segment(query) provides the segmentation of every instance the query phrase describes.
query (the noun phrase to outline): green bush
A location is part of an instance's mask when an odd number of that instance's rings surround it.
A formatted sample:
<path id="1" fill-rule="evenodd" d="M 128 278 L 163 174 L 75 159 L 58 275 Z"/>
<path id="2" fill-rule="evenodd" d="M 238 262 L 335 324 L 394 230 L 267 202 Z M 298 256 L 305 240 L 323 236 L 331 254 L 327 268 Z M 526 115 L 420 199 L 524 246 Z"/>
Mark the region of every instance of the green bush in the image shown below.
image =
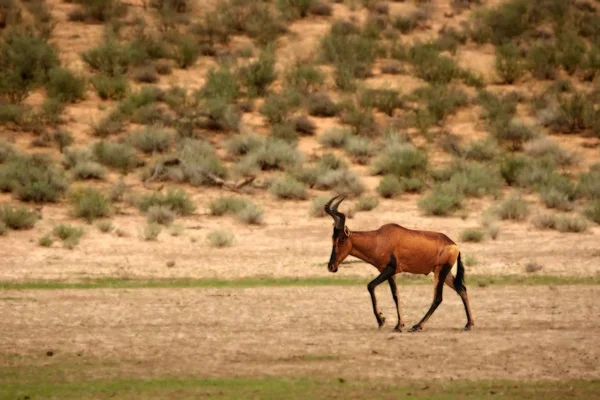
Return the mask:
<path id="1" fill-rule="evenodd" d="M 155 83 L 159 81 L 159 77 L 157 71 L 153 65 L 147 65 L 136 68 L 133 73 L 133 77 L 136 82 L 143 83 Z"/>
<path id="2" fill-rule="evenodd" d="M 355 134 L 363 136 L 376 136 L 379 132 L 379 128 L 375 119 L 375 116 L 370 108 L 362 108 L 353 104 L 348 104 L 345 109 L 341 117 L 341 122 L 350 126 L 353 130 Z"/>
<path id="3" fill-rule="evenodd" d="M 91 161 L 84 161 L 76 164 L 72 169 L 72 174 L 74 179 L 79 180 L 87 180 L 94 179 L 103 180 L 105 177 L 105 169 L 98 163 Z"/>
<path id="4" fill-rule="evenodd" d="M 196 41 L 192 38 L 184 35 L 180 35 L 175 39 L 173 44 L 174 46 L 172 56 L 176 63 L 179 68 L 186 69 L 195 64 L 200 55 L 200 49 Z"/>
<path id="5" fill-rule="evenodd" d="M 139 198 L 137 202 L 138 208 L 143 212 L 147 212 L 151 207 L 156 206 L 164 207 L 168 208 L 177 215 L 184 216 L 190 215 L 195 211 L 196 206 L 183 189 L 177 189 L 171 190 L 171 189 L 164 193 L 153 193 L 144 195 Z"/>
<path id="6" fill-rule="evenodd" d="M 264 212 L 263 208 L 253 203 L 251 203 L 237 213 L 238 219 L 247 224 L 259 225 L 263 223 Z"/>
<path id="7" fill-rule="evenodd" d="M 500 120 L 493 124 L 492 131 L 494 137 L 500 142 L 507 144 L 511 150 L 520 150 L 525 142 L 532 139 L 535 135 L 532 130 L 521 122 L 514 120 L 509 121 L 507 120 Z"/>
<path id="8" fill-rule="evenodd" d="M 394 113 L 395 109 L 403 107 L 403 102 L 398 92 L 390 89 L 365 89 L 360 94 L 359 102 L 362 107 L 373 107 L 386 114 L 391 117 Z"/>
<path id="9" fill-rule="evenodd" d="M 587 172 L 581 174 L 579 178 L 578 187 L 577 191 L 587 198 L 593 200 L 600 199 L 600 163 L 597 163 L 590 168 Z"/>
<path id="10" fill-rule="evenodd" d="M 264 141 L 261 137 L 253 134 L 241 134 L 231 137 L 226 143 L 226 147 L 228 155 L 237 156 L 243 156 L 256 150 L 261 147 Z"/>
<path id="11" fill-rule="evenodd" d="M 290 91 L 288 90 L 283 92 L 267 96 L 259 111 L 266 118 L 269 123 L 274 124 L 281 123 L 287 120 L 290 113 L 301 104 L 300 92 Z"/>
<path id="12" fill-rule="evenodd" d="M 307 110 L 309 115 L 313 116 L 322 117 L 332 117 L 337 115 L 340 111 L 340 107 L 334 102 L 331 99 L 326 93 L 314 93 L 309 96 L 307 103 Z"/>
<path id="13" fill-rule="evenodd" d="M 48 71 L 48 80 L 46 83 L 46 87 L 47 93 L 50 97 L 55 98 L 61 101 L 72 103 L 84 98 L 86 89 L 86 82 L 85 78 L 76 75 L 66 68 L 56 67 Z"/>
<path id="14" fill-rule="evenodd" d="M 38 219 L 37 213 L 21 206 L 15 207 L 5 203 L 0 210 L 0 222 L 5 227 L 16 230 L 25 230 L 33 228 Z"/>
<path id="15" fill-rule="evenodd" d="M 589 219 L 594 222 L 598 224 L 600 224 L 600 199 L 596 199 L 587 204 L 584 210 L 584 215 Z"/>
<path id="16" fill-rule="evenodd" d="M 104 233 L 106 233 L 110 232 L 114 230 L 114 227 L 111 221 L 107 220 L 101 220 L 103 221 L 99 221 L 96 225 L 99 230 Z"/>
<path id="17" fill-rule="evenodd" d="M 467 144 L 464 149 L 464 154 L 465 158 L 476 161 L 484 162 L 493 160 L 498 154 L 498 146 L 496 142 L 492 140 L 488 139 L 478 140 L 472 141 Z"/>
<path id="18" fill-rule="evenodd" d="M 119 0 L 76 0 L 73 1 L 81 5 L 79 9 L 76 9 L 76 13 L 70 14 L 68 18 L 72 21 L 78 21 L 103 22 L 101 23 L 107 22 L 114 18 L 117 18 L 124 15 L 126 11 L 126 6 Z"/>
<path id="19" fill-rule="evenodd" d="M 307 199 L 308 195 L 306 190 L 306 186 L 302 183 L 290 176 L 286 176 L 284 177 L 275 179 L 271 184 L 270 189 L 271 193 L 275 195 L 278 199 L 299 200 L 303 200 Z"/>
<path id="20" fill-rule="evenodd" d="M 0 191 L 11 191 L 16 198 L 24 201 L 41 202 L 57 202 L 67 188 L 68 185 L 62 172 L 55 167 L 48 158 L 38 155 L 34 155 L 29 157 L 24 157 L 20 156 L 9 159 L 6 163 L 0 166 Z"/>
<path id="21" fill-rule="evenodd" d="M 229 213 L 236 214 L 248 206 L 250 202 L 242 198 L 228 196 L 230 197 L 220 197 L 212 200 L 209 204 L 210 214 L 216 216 L 220 216 Z"/>
<path id="22" fill-rule="evenodd" d="M 327 215 L 324 210 L 324 208 L 325 204 L 329 201 L 329 197 L 315 197 L 311 202 L 309 213 L 310 216 L 319 218 L 327 216 Z"/>
<path id="23" fill-rule="evenodd" d="M 493 167 L 489 167 L 478 163 L 470 162 L 456 162 L 451 166 L 452 172 L 450 183 L 452 185 L 464 195 L 468 197 L 478 197 L 486 195 L 497 195 L 500 191 L 503 185 L 503 180 L 500 172 Z"/>
<path id="24" fill-rule="evenodd" d="M 70 199 L 73 209 L 73 215 L 79 218 L 83 218 L 89 223 L 93 222 L 96 219 L 108 216 L 110 211 L 110 203 L 104 194 L 93 188 L 79 188 L 71 192 Z"/>
<path id="25" fill-rule="evenodd" d="M 434 122 L 439 123 L 447 116 L 455 113 L 457 109 L 468 104 L 468 98 L 465 92 L 459 89 L 451 88 L 444 86 L 430 86 L 417 91 L 418 95 L 425 100 L 428 113 L 433 117 Z"/>
<path id="26" fill-rule="evenodd" d="M 83 60 L 89 65 L 91 69 L 109 77 L 117 77 L 121 76 L 127 72 L 132 61 L 130 55 L 126 46 L 120 44 L 114 36 L 108 35 L 102 43 L 96 47 L 88 50 L 82 54 Z"/>
<path id="27" fill-rule="evenodd" d="M 541 229 L 555 229 L 557 220 L 556 215 L 552 214 L 538 214 L 532 218 L 532 223 L 536 228 Z"/>
<path id="28" fill-rule="evenodd" d="M 242 83 L 246 88 L 248 95 L 252 97 L 263 96 L 267 93 L 268 87 L 276 80 L 277 76 L 275 69 L 275 55 L 272 49 L 265 49 L 260 55 L 257 61 L 240 68 L 238 72 Z"/>
<path id="29" fill-rule="evenodd" d="M 409 177 L 426 172 L 428 165 L 428 159 L 426 154 L 422 151 L 407 143 L 394 146 L 389 146 L 385 148 L 379 156 L 374 159 L 372 166 L 372 172 L 376 175 L 392 174 L 398 177 Z"/>
<path id="30" fill-rule="evenodd" d="M 461 240 L 465 242 L 480 242 L 484 239 L 485 233 L 485 232 L 477 228 L 470 228 L 463 230 L 461 233 Z"/>
<path id="31" fill-rule="evenodd" d="M 355 207 L 357 211 L 370 211 L 377 207 L 379 203 L 379 201 L 376 197 L 372 197 L 368 196 L 369 197 L 361 197 L 358 202 L 357 202 Z"/>
<path id="32" fill-rule="evenodd" d="M 95 159 L 103 165 L 119 170 L 121 173 L 126 174 L 139 166 L 141 162 L 136 153 L 133 147 L 125 144 L 101 141 L 95 144 L 92 149 Z"/>
<path id="33" fill-rule="evenodd" d="M 426 215 L 443 216 L 448 215 L 461 208 L 462 208 L 462 203 L 463 197 L 460 191 L 452 185 L 448 183 L 444 183 L 434 187 L 432 192 L 419 200 L 418 206 Z"/>
<path id="34" fill-rule="evenodd" d="M 147 127 L 135 131 L 128 136 L 128 142 L 141 151 L 147 154 L 161 153 L 167 151 L 170 147 L 174 136 L 168 131 L 157 126 Z"/>
<path id="35" fill-rule="evenodd" d="M 0 42 L 0 78 L 0 99 L 5 99 L 12 103 L 19 103 L 34 89 L 47 81 L 49 71 L 59 65 L 58 53 L 54 47 L 47 43 L 46 39 L 37 34 L 32 29 L 24 28 L 11 28 L 3 32 Z"/>
<path id="36" fill-rule="evenodd" d="M 586 52 L 586 42 L 572 30 L 566 29 L 561 32 L 557 39 L 557 61 L 565 70 L 571 76 L 576 70 L 582 66 Z"/>
<path id="37" fill-rule="evenodd" d="M 529 25 L 528 1 L 524 0 L 511 0 L 495 7 L 487 9 L 475 15 L 475 25 L 472 34 L 474 40 L 478 42 L 484 42 L 491 41 L 493 44 L 498 45 L 508 42 L 526 32 Z"/>
<path id="38" fill-rule="evenodd" d="M 259 147 L 242 158 L 247 162 L 255 165 L 262 170 L 281 170 L 298 165 L 301 162 L 302 158 L 299 152 L 290 144 L 282 140 L 269 138 L 260 145 Z"/>
<path id="39" fill-rule="evenodd" d="M 528 216 L 529 212 L 529 208 L 528 203 L 524 200 L 518 195 L 512 194 L 510 197 L 500 203 L 498 209 L 498 214 L 501 219 L 505 220 L 509 220 L 522 221 Z"/>
<path id="40" fill-rule="evenodd" d="M 228 247 L 232 245 L 234 240 L 234 236 L 232 232 L 228 230 L 222 229 L 214 230 L 208 233 L 207 238 L 208 243 L 212 247 L 219 248 Z"/>
<path id="41" fill-rule="evenodd" d="M 492 123 L 496 123 L 498 121 L 508 121 L 512 119 L 516 112 L 518 99 L 514 94 L 510 93 L 500 97 L 486 91 L 481 91 L 478 98 L 484 110 L 483 117 Z"/>
<path id="42" fill-rule="evenodd" d="M 588 224 L 586 220 L 578 216 L 559 215 L 556 220 L 556 229 L 561 232 L 565 233 L 566 232 L 580 233 L 586 231 L 588 227 Z"/>
<path id="43" fill-rule="evenodd" d="M 342 148 L 347 145 L 348 141 L 351 136 L 351 132 L 347 129 L 343 128 L 332 128 L 323 133 L 318 139 L 321 144 L 327 147 L 334 148 Z"/>
<path id="44" fill-rule="evenodd" d="M 365 78 L 370 74 L 372 64 L 375 59 L 378 47 L 376 42 L 372 39 L 352 33 L 344 34 L 338 32 L 339 26 L 333 24 L 330 33 L 324 36 L 321 40 L 321 48 L 322 60 L 327 63 L 334 64 L 339 72 L 347 73 L 350 78 Z"/>
<path id="45" fill-rule="evenodd" d="M 79 242 L 84 233 L 83 229 L 66 224 L 58 224 L 53 230 L 53 234 L 57 237 L 63 241 L 63 245 L 67 248 L 71 249 L 75 247 Z"/>
<path id="46" fill-rule="evenodd" d="M 364 192 L 364 185 L 358 176 L 351 170 L 344 168 L 329 170 L 318 174 L 314 187 L 315 189 L 324 190 L 332 190 L 338 193 L 342 193 L 350 195 L 358 195 Z"/>
<path id="47" fill-rule="evenodd" d="M 545 80 L 551 80 L 556 79 L 557 73 L 557 68 L 558 64 L 556 54 L 556 50 L 553 45 L 544 43 L 536 43 L 530 49 L 528 55 L 528 66 L 533 76 L 538 79 Z"/>
<path id="48" fill-rule="evenodd" d="M 540 138 L 532 140 L 525 144 L 524 151 L 527 155 L 531 157 L 553 165 L 564 166 L 571 166 L 577 163 L 577 154 L 569 152 L 563 148 L 557 143 L 545 137 L 540 137 Z"/>
<path id="49" fill-rule="evenodd" d="M 146 241 L 156 241 L 162 230 L 162 226 L 160 224 L 156 223 L 148 223 L 145 227 L 141 234 L 142 239 Z"/>
<path id="50" fill-rule="evenodd" d="M 311 92 L 321 87 L 325 81 L 325 74 L 312 65 L 303 63 L 298 63 L 285 73 L 285 81 L 288 86 L 304 93 Z"/>
<path id="51" fill-rule="evenodd" d="M 380 196 L 387 199 L 397 196 L 403 192 L 402 183 L 400 183 L 400 179 L 394 175 L 385 175 L 379 182 L 379 184 L 376 189 L 375 189 Z"/>
<path id="52" fill-rule="evenodd" d="M 54 243 L 54 239 L 49 235 L 47 234 L 43 236 L 38 240 L 38 244 L 43 247 L 50 247 Z"/>
<path id="53" fill-rule="evenodd" d="M 559 97 L 559 104 L 558 115 L 552 123 L 550 127 L 554 132 L 569 133 L 573 133 L 580 132 L 586 129 L 594 128 L 594 123 L 598 124 L 600 114 L 594 110 L 593 104 L 582 93 L 575 93 L 570 96 L 563 96 Z"/>
<path id="54" fill-rule="evenodd" d="M 170 225 L 175 218 L 175 214 L 169 206 L 159 205 L 153 205 L 148 209 L 147 214 L 147 218 L 148 224 Z"/>
<path id="55" fill-rule="evenodd" d="M 345 150 L 352 159 L 356 162 L 363 165 L 367 164 L 374 152 L 374 149 L 369 139 L 364 137 L 349 136 L 347 142 L 344 146 Z"/>
<path id="56" fill-rule="evenodd" d="M 205 99 L 222 98 L 230 102 L 235 100 L 239 95 L 240 89 L 234 74 L 228 67 L 222 67 L 218 69 L 211 68 L 206 75 L 206 82 L 200 90 L 198 94 Z"/>
<path id="57" fill-rule="evenodd" d="M 502 83 L 511 84 L 519 80 L 518 79 L 523 75 L 525 66 L 523 57 L 521 56 L 519 48 L 514 43 L 510 42 L 502 45 L 496 48 L 496 56 L 495 65 L 496 71 L 499 75 Z"/>
<path id="58" fill-rule="evenodd" d="M 99 74 L 91 78 L 91 82 L 97 92 L 99 97 L 104 100 L 112 99 L 113 100 L 119 100 L 124 98 L 128 91 L 129 86 L 126 77 L 122 75 L 111 76 L 103 74 Z"/>
<path id="59" fill-rule="evenodd" d="M 417 42 L 409 49 L 408 56 L 409 60 L 414 66 L 416 76 L 424 80 L 433 84 L 448 84 L 455 78 L 459 77 L 461 70 L 451 58 L 440 54 L 439 49 L 434 43 L 423 43 Z"/>

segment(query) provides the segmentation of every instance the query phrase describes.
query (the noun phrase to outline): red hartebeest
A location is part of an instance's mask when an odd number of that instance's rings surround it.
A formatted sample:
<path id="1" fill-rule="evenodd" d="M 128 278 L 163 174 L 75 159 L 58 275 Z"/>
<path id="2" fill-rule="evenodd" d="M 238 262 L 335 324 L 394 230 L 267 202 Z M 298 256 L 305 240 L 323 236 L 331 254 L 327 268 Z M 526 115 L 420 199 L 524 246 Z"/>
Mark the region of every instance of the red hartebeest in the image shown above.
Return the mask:
<path id="1" fill-rule="evenodd" d="M 375 288 L 384 281 L 388 280 L 397 311 L 398 323 L 394 330 L 400 332 L 403 326 L 397 293 L 396 274 L 402 272 L 427 275 L 434 272 L 434 298 L 431 306 L 421 321 L 408 330 L 412 333 L 421 329 L 442 301 L 442 295 L 444 283 L 456 291 L 462 299 L 467 317 L 467 323 L 463 330 L 469 331 L 474 326 L 466 288 L 464 284 L 464 268 L 458 246 L 444 234 L 438 232 L 411 230 L 395 224 L 387 224 L 374 231 L 352 232 L 345 226 L 345 215 L 337 210 L 344 197 L 336 196 L 325 205 L 325 212 L 334 219 L 333 246 L 328 266 L 328 271 L 336 273 L 341 262 L 350 254 L 376 267 L 381 274 L 367 285 L 370 294 L 374 313 L 380 328 L 385 324 L 385 318 L 378 310 L 375 292 Z M 457 262 L 457 273 L 455 278 L 450 271 L 455 262 Z M 340 197 L 336 204 L 331 204 Z"/>

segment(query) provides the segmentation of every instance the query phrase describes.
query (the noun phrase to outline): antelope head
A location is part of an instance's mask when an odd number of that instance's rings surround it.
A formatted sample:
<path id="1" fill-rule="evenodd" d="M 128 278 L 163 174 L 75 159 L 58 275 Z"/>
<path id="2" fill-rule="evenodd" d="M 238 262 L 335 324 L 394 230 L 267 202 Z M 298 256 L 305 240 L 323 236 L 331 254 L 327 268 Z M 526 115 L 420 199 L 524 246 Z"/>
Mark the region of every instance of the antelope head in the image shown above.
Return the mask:
<path id="1" fill-rule="evenodd" d="M 339 264 L 348 256 L 352 248 L 351 241 L 349 239 L 350 234 L 348 229 L 345 225 L 346 216 L 342 213 L 338 211 L 338 207 L 345 197 L 340 195 L 333 198 L 326 203 L 324 207 L 325 212 L 333 218 L 334 222 L 334 227 L 332 239 L 333 243 L 332 251 L 328 265 L 328 270 L 333 273 L 337 272 Z M 336 202 L 335 202 L 338 198 L 340 199 Z"/>

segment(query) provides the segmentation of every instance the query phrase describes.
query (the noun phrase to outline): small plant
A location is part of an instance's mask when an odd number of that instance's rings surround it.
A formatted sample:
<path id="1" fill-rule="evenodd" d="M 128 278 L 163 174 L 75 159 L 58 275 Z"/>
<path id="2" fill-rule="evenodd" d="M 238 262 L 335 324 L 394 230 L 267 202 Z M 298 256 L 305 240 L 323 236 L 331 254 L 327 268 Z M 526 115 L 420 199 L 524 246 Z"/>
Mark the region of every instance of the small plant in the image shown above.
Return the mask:
<path id="1" fill-rule="evenodd" d="M 103 221 L 99 221 L 96 225 L 99 230 L 103 233 L 108 233 L 114 230 L 114 226 L 112 222 L 109 220 L 101 220 Z"/>
<path id="2" fill-rule="evenodd" d="M 263 208 L 255 204 L 251 203 L 237 213 L 237 217 L 243 222 L 248 224 L 257 225 L 261 225 L 263 222 L 264 212 Z"/>
<path id="3" fill-rule="evenodd" d="M 38 217 L 36 213 L 22 206 L 14 207 L 6 203 L 0 210 L 0 222 L 6 227 L 16 230 L 25 230 L 33 228 L 38 219 Z"/>
<path id="4" fill-rule="evenodd" d="M 143 240 L 148 241 L 156 241 L 162 230 L 162 226 L 160 224 L 156 223 L 148 223 L 144 228 L 141 234 Z"/>
<path id="5" fill-rule="evenodd" d="M 559 215 L 556 220 L 556 229 L 561 232 L 566 233 L 564 232 L 580 233 L 586 231 L 588 227 L 588 222 L 584 219 L 578 216 Z"/>
<path id="6" fill-rule="evenodd" d="M 475 256 L 470 254 L 464 257 L 464 262 L 465 266 L 470 267 L 475 266 L 479 264 L 479 262 Z"/>
<path id="7" fill-rule="evenodd" d="M 340 111 L 340 107 L 334 102 L 331 99 L 326 93 L 314 93 L 309 96 L 307 103 L 307 110 L 309 115 L 319 117 L 332 117 L 337 115 Z"/>
<path id="8" fill-rule="evenodd" d="M 363 197 L 359 199 L 359 200 L 356 204 L 355 209 L 356 207 L 356 211 L 370 211 L 377 207 L 379 203 L 379 200 L 375 197 Z"/>
<path id="9" fill-rule="evenodd" d="M 48 73 L 48 80 L 46 84 L 46 89 L 48 94 L 51 98 L 55 98 L 63 102 L 70 102 L 72 103 L 84 97 L 86 88 L 86 82 L 84 78 L 77 76 L 67 69 L 65 68 L 58 67 L 51 69 Z"/>
<path id="10" fill-rule="evenodd" d="M 369 161 L 374 152 L 374 149 L 369 139 L 364 137 L 349 136 L 346 143 L 344 147 L 349 156 L 356 162 L 362 165 L 366 165 Z"/>
<path id="11" fill-rule="evenodd" d="M 461 240 L 465 242 L 480 242 L 484 239 L 485 233 L 485 232 L 477 228 L 470 228 L 463 230 L 461 234 Z"/>
<path id="12" fill-rule="evenodd" d="M 500 120 L 493 124 L 493 133 L 496 139 L 507 144 L 511 150 L 520 150 L 525 142 L 533 138 L 534 134 L 532 130 L 522 123 L 514 120 L 510 121 L 506 120 Z"/>
<path id="13" fill-rule="evenodd" d="M 501 79 L 502 83 L 512 84 L 518 80 L 522 76 L 525 67 L 524 62 L 519 49 L 515 44 L 510 42 L 496 48 L 496 58 L 495 67 Z"/>
<path id="14" fill-rule="evenodd" d="M 311 92 L 319 88 L 325 81 L 325 74 L 313 65 L 301 63 L 298 63 L 285 73 L 285 80 L 288 86 L 296 89 L 305 93 Z"/>
<path id="15" fill-rule="evenodd" d="M 377 175 L 386 174 L 391 174 L 400 177 L 409 177 L 426 171 L 428 164 L 428 159 L 426 154 L 412 145 L 407 143 L 402 143 L 397 145 L 385 148 L 381 155 L 374 159 L 372 166 L 372 172 Z"/>
<path id="16" fill-rule="evenodd" d="M 319 218 L 324 217 L 327 215 L 324 210 L 325 203 L 326 204 L 329 200 L 329 198 L 320 196 L 312 199 L 309 211 L 310 216 Z"/>
<path id="17" fill-rule="evenodd" d="M 243 156 L 259 148 L 263 143 L 263 139 L 260 137 L 253 134 L 240 134 L 233 137 L 226 142 L 226 147 L 228 154 L 235 156 Z"/>
<path id="18" fill-rule="evenodd" d="M 501 202 L 498 209 L 498 214 L 501 219 L 506 220 L 510 220 L 521 221 L 525 219 L 529 213 L 529 208 L 528 203 L 524 200 L 518 195 L 512 194 L 509 198 Z"/>
<path id="19" fill-rule="evenodd" d="M 119 100 L 125 97 L 129 88 L 127 80 L 124 75 L 111 76 L 104 74 L 100 74 L 91 78 L 91 82 L 97 92 L 99 97 L 104 100 Z"/>
<path id="20" fill-rule="evenodd" d="M 380 181 L 378 186 L 377 186 L 376 190 L 379 195 L 384 198 L 392 198 L 402 193 L 403 191 L 403 187 L 400 179 L 393 175 L 385 175 Z"/>
<path id="21" fill-rule="evenodd" d="M 110 202 L 102 193 L 92 188 L 78 188 L 71 193 L 70 200 L 73 207 L 73 212 L 74 216 L 84 218 L 89 223 L 93 222 L 96 219 L 108 216 L 110 209 Z"/>
<path id="22" fill-rule="evenodd" d="M 543 265 L 540 264 L 534 261 L 530 261 L 526 263 L 525 267 L 525 271 L 528 273 L 532 273 L 537 272 L 543 269 Z"/>
<path id="23" fill-rule="evenodd" d="M 138 208 L 143 212 L 148 212 L 152 206 L 162 206 L 168 208 L 177 215 L 185 216 L 191 214 L 195 211 L 196 207 L 192 200 L 188 196 L 186 192 L 182 189 L 176 189 L 174 190 L 169 190 L 164 194 L 156 192 L 142 196 L 137 202 Z"/>
<path id="24" fill-rule="evenodd" d="M 447 182 L 434 187 L 432 192 L 419 200 L 418 206 L 426 215 L 441 216 L 446 216 L 463 207 L 462 204 L 463 196 L 457 188 Z"/>
<path id="25" fill-rule="evenodd" d="M 600 199 L 597 199 L 592 201 L 585 207 L 584 211 L 584 215 L 590 220 L 598 224 L 600 224 Z"/>
<path id="26" fill-rule="evenodd" d="M 553 214 L 549 214 L 545 213 L 547 214 L 539 214 L 533 217 L 532 222 L 532 223 L 536 228 L 541 229 L 555 229 L 556 227 L 556 221 L 557 223 L 556 216 Z"/>
<path id="27" fill-rule="evenodd" d="M 348 140 L 351 136 L 351 132 L 347 129 L 341 128 L 333 128 L 323 133 L 319 138 L 319 142 L 323 145 L 327 147 L 336 148 L 341 148 L 348 144 Z"/>
<path id="28" fill-rule="evenodd" d="M 48 234 L 45 235 L 39 238 L 38 243 L 40 246 L 45 247 L 51 247 L 54 242 L 54 239 Z"/>
<path id="29" fill-rule="evenodd" d="M 175 214 L 170 207 L 162 205 L 154 205 L 149 208 L 147 212 L 147 220 L 149 224 L 156 223 L 162 225 L 170 225 L 175 218 Z"/>
<path id="30" fill-rule="evenodd" d="M 253 97 L 264 96 L 267 92 L 269 86 L 274 82 L 277 77 L 275 69 L 275 56 L 272 49 L 265 49 L 259 56 L 257 61 L 239 69 L 240 79 L 246 88 L 249 96 Z"/>
<path id="31" fill-rule="evenodd" d="M 71 171 L 75 179 L 80 180 L 88 180 L 92 179 L 103 180 L 105 176 L 105 170 L 103 166 L 98 163 L 91 161 L 78 162 Z"/>
<path id="32" fill-rule="evenodd" d="M 262 208 L 250 201 L 236 197 L 221 197 L 212 200 L 209 205 L 209 208 L 212 215 L 219 216 L 230 213 L 235 215 L 243 222 L 250 224 L 260 225 L 262 223 L 264 212 Z"/>
<path id="33" fill-rule="evenodd" d="M 231 231 L 223 229 L 214 230 L 207 234 L 207 240 L 211 247 L 219 248 L 228 247 L 232 245 L 234 239 L 234 235 Z"/>
<path id="34" fill-rule="evenodd" d="M 36 155 L 27 157 L 21 156 L 12 158 L 0 166 L 0 191 L 11 191 L 15 197 L 23 201 L 28 201 L 40 203 L 45 202 L 56 202 L 66 190 L 68 185 L 62 172 L 56 168 L 47 157 Z"/>
<path id="35" fill-rule="evenodd" d="M 290 176 L 286 176 L 284 177 L 275 179 L 270 186 L 270 190 L 277 198 L 291 200 L 305 200 L 308 196 L 306 189 L 306 185 L 302 183 Z"/>
<path id="36" fill-rule="evenodd" d="M 171 145 L 173 135 L 169 132 L 156 126 L 151 127 L 146 127 L 134 132 L 128 137 L 128 141 L 136 148 L 147 154 L 159 153 L 167 151 Z"/>
<path id="37" fill-rule="evenodd" d="M 58 224 L 53 230 L 53 234 L 57 237 L 62 240 L 63 244 L 66 248 L 71 249 L 75 247 L 79 242 L 84 233 L 83 229 L 66 224 Z"/>
<path id="38" fill-rule="evenodd" d="M 102 164 L 119 170 L 121 173 L 126 174 L 131 171 L 139 165 L 140 161 L 136 154 L 134 148 L 125 144 L 103 141 L 99 141 L 93 147 L 93 153 L 98 162 Z"/>
<path id="39" fill-rule="evenodd" d="M 158 73 L 153 65 L 148 65 L 137 68 L 133 74 L 135 80 L 140 83 L 155 83 L 159 81 L 159 77 Z"/>

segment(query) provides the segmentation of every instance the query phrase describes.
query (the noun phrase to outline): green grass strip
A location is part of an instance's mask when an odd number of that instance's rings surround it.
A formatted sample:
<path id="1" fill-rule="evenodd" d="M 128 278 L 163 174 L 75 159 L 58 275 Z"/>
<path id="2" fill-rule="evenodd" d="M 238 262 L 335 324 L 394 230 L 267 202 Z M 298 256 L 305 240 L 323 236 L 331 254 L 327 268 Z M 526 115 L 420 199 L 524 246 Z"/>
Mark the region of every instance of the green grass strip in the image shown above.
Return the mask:
<path id="1" fill-rule="evenodd" d="M 64 399 L 95 399 L 100 398 L 123 399 L 194 399 L 198 398 L 237 399 L 255 398 L 268 399 L 304 399 L 359 398 L 398 399 L 410 398 L 435 400 L 492 398 L 497 399 L 542 399 L 547 400 L 580 399 L 600 399 L 600 380 L 588 381 L 578 380 L 533 382 L 511 381 L 448 381 L 432 380 L 425 382 L 415 382 L 392 384 L 364 381 L 350 381 L 342 379 L 280 378 L 243 378 L 221 379 L 186 378 L 157 378 L 155 379 L 132 379 L 54 382 L 35 382 L 5 383 L 2 387 L 0 399 L 20 399 L 24 398 L 39 399 L 57 398 Z"/>
<path id="2" fill-rule="evenodd" d="M 98 289 L 102 288 L 121 289 L 150 288 L 242 288 L 265 287 L 314 286 L 343 286 L 366 285 L 371 278 L 351 276 L 333 276 L 329 277 L 248 277 L 233 279 L 201 278 L 149 279 L 119 278 L 109 278 L 87 279 L 73 282 L 55 281 L 10 281 L 0 282 L 0 290 L 52 289 Z M 600 276 L 586 277 L 568 277 L 545 275 L 472 275 L 467 277 L 467 285 L 471 287 L 522 285 L 600 285 Z M 403 275 L 398 278 L 399 285 L 416 285 L 431 284 L 432 277 Z"/>

